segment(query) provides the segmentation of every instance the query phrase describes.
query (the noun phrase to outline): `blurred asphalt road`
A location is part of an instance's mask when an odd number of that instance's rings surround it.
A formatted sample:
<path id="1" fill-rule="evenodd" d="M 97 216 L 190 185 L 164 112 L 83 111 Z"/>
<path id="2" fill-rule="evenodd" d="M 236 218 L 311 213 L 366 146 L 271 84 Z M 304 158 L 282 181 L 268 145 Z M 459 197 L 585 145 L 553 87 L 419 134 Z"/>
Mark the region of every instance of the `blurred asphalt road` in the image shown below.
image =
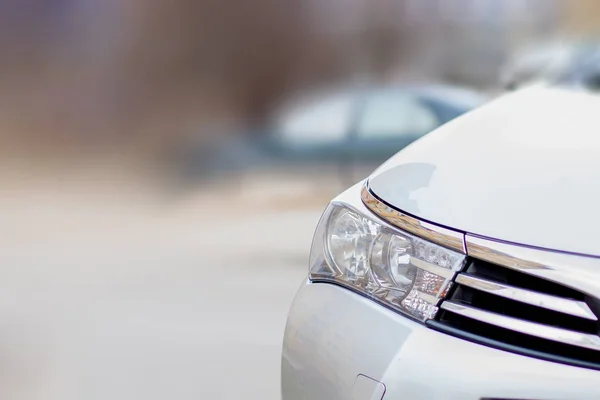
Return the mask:
<path id="1" fill-rule="evenodd" d="M 4 186 L 0 195 L 0 353 L 0 399 L 107 399 L 114 400 L 125 399 L 279 399 L 279 368 L 282 337 L 287 311 L 296 290 L 306 275 L 308 251 L 313 230 L 321 210 L 317 208 L 266 212 L 249 209 L 244 216 L 233 206 L 190 198 L 165 201 L 146 201 L 152 196 L 133 190 L 102 191 L 88 185 L 38 185 Z"/>

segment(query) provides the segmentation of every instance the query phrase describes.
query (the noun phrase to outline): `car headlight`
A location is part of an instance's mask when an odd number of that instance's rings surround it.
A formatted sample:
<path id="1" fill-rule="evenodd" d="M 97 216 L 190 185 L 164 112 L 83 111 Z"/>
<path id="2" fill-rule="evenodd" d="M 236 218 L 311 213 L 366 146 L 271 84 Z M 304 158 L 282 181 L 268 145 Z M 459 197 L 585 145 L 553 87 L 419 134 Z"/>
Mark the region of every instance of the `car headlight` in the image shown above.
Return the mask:
<path id="1" fill-rule="evenodd" d="M 310 280 L 315 281 L 323 281 L 336 283 L 359 292 L 402 313 L 422 321 L 429 319 L 435 315 L 439 303 L 448 291 L 454 274 L 463 267 L 466 259 L 465 255 L 425 240 L 391 226 L 367 212 L 361 212 L 343 203 L 331 203 L 322 216 L 314 236 L 310 260 Z"/>

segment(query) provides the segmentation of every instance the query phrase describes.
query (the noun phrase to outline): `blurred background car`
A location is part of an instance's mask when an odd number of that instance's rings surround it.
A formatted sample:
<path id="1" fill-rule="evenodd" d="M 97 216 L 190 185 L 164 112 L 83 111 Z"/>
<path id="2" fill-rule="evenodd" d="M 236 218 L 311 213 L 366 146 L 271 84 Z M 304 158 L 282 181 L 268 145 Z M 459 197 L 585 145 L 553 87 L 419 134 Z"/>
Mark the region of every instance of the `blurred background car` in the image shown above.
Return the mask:
<path id="1" fill-rule="evenodd" d="M 564 43 L 553 43 L 549 45 L 537 45 L 519 52 L 511 57 L 502 70 L 500 80 L 503 87 L 507 90 L 514 90 L 526 85 L 556 80 L 558 76 L 572 63 L 576 52 L 574 47 Z"/>
<path id="2" fill-rule="evenodd" d="M 575 88 L 595 90 L 600 89 L 600 40 L 581 40 L 561 41 L 549 44 L 538 44 L 530 47 L 526 50 L 518 52 L 512 57 L 502 70 L 500 79 L 502 86 L 507 90 L 515 90 L 526 86 L 538 84 L 555 85 L 568 85 Z"/>
<path id="3" fill-rule="evenodd" d="M 183 150 L 186 154 L 181 157 L 183 171 L 189 179 L 210 177 L 222 179 L 224 175 L 252 174 L 262 171 L 284 171 L 289 176 L 297 176 L 303 171 L 306 179 L 312 180 L 316 169 L 320 175 L 329 174 L 346 185 L 364 178 L 378 165 L 401 149 L 443 124 L 477 107 L 486 101 L 487 96 L 477 91 L 455 86 L 428 84 L 392 85 L 377 87 L 352 87 L 311 92 L 289 100 L 276 110 L 264 126 L 252 131 L 230 136 L 229 140 L 218 142 L 216 146 L 186 146 Z"/>

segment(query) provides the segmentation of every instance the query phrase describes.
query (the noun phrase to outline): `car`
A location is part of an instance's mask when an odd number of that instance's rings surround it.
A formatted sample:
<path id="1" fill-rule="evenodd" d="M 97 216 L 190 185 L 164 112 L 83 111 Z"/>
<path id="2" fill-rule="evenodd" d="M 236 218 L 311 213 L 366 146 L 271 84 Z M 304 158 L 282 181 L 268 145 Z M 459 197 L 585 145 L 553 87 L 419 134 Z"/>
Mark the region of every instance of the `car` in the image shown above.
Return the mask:
<path id="1" fill-rule="evenodd" d="M 330 201 L 316 228 L 310 252 L 308 277 L 298 290 L 289 312 L 282 347 L 281 374 L 282 399 L 329 399 L 377 400 L 424 399 L 600 399 L 600 121 L 600 97 L 588 91 L 553 87 L 532 87 L 505 95 L 444 125 L 396 154 L 368 176 Z"/>
<path id="2" fill-rule="evenodd" d="M 189 169 L 219 175 L 225 174 L 254 173 L 258 171 L 283 171 L 288 176 L 300 171 L 310 176 L 316 168 L 321 175 L 325 172 L 338 176 L 348 182 L 364 177 L 376 166 L 404 147 L 441 125 L 484 103 L 488 98 L 478 92 L 454 86 L 433 84 L 415 84 L 378 87 L 348 87 L 313 91 L 289 100 L 273 111 L 269 121 L 262 126 L 242 133 L 220 143 L 218 147 L 199 149 L 192 147 L 185 157 Z"/>
<path id="3" fill-rule="evenodd" d="M 525 86 L 551 81 L 554 81 L 570 67 L 576 58 L 578 52 L 575 46 L 570 43 L 560 42 L 556 43 L 552 42 L 548 44 L 539 44 L 531 48 L 527 48 L 518 52 L 510 57 L 506 64 L 501 68 L 500 75 L 500 82 L 502 87 L 506 90 L 515 90 Z"/>
<path id="4" fill-rule="evenodd" d="M 514 56 L 509 61 L 501 70 L 500 84 L 507 90 L 514 90 L 533 85 L 562 85 L 596 90 L 600 89 L 600 43 L 593 41 L 581 41 L 567 42 L 563 41 L 549 45 L 538 45 L 532 50 L 525 51 Z"/>

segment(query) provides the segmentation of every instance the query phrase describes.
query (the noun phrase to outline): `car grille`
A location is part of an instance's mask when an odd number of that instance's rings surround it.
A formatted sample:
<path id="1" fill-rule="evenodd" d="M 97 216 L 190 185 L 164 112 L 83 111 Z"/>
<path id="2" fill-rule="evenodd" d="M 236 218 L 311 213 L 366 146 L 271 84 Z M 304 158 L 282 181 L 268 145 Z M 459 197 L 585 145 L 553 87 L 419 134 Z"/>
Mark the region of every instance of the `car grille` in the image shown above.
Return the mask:
<path id="1" fill-rule="evenodd" d="M 427 322 L 432 328 L 490 346 L 534 357 L 600 370 L 600 342 L 598 317 L 600 309 L 598 300 L 581 292 L 550 281 L 485 261 L 471 258 L 465 271 L 456 276 L 454 285 L 447 298 L 440 306 L 440 311 L 435 319 Z"/>

